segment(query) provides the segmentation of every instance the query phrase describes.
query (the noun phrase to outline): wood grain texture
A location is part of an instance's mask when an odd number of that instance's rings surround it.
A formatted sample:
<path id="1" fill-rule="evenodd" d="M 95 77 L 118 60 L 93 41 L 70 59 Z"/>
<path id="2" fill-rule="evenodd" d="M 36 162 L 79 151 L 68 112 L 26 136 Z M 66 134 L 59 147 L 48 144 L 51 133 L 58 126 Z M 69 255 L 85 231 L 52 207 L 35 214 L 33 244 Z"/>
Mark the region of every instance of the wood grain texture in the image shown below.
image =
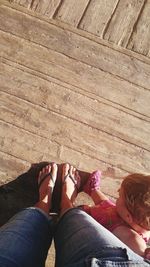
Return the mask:
<path id="1" fill-rule="evenodd" d="M 91 99 L 100 103 L 102 103 L 108 106 L 110 106 L 116 109 L 124 112 L 140 119 L 145 121 L 150 122 L 150 118 L 138 112 L 134 111 L 134 110 L 111 101 L 98 95 L 95 95 L 94 92 L 86 90 L 84 88 L 74 85 L 72 85 L 59 79 L 53 77 L 32 69 L 25 66 L 9 60 L 10 59 L 2 58 L 1 59 L 1 66 L 2 70 L 5 64 L 6 65 L 21 71 L 26 72 L 26 74 L 30 74 L 43 80 L 48 82 L 53 83 L 61 87 L 66 88 L 70 90 L 80 94 Z"/>
<path id="2" fill-rule="evenodd" d="M 140 60 L 133 54 L 129 56 L 120 52 L 103 45 L 97 43 L 72 32 L 64 30 L 59 27 L 45 22 L 37 19 L 33 17 L 11 9 L 3 6 L 0 6 L 0 29 L 21 37 L 43 46 L 49 48 L 67 56 L 67 57 L 75 59 L 87 64 L 93 68 L 94 67 L 112 74 L 123 79 L 148 89 L 150 88 L 150 70 L 149 66 L 150 62 L 147 63 L 142 60 Z M 10 27 L 13 23 L 14 27 Z"/>
<path id="3" fill-rule="evenodd" d="M 120 139 L 127 141 L 127 142 L 150 150 L 149 137 L 150 127 L 150 123 L 142 119 L 129 114 L 126 112 L 99 101 L 91 98 L 73 90 L 57 84 L 52 82 L 48 82 L 47 80 L 38 78 L 38 76 L 33 75 L 4 64 L 0 64 L 0 70 L 1 90 L 11 95 L 13 95 L 30 102 L 40 106 L 46 108 L 59 114 L 78 121 L 107 133 Z"/>
<path id="4" fill-rule="evenodd" d="M 150 113 L 149 100 L 150 91 L 140 88 L 129 83 L 123 80 L 117 78 L 96 68 L 90 66 L 81 62 L 46 48 L 30 42 L 19 38 L 7 33 L 0 32 L 1 43 L 0 44 L 0 53 L 1 57 L 6 58 L 29 68 L 45 74 L 45 75 L 53 77 L 66 82 L 75 86 L 79 84 L 81 88 L 85 90 L 93 93 L 98 96 L 102 96 L 104 99 L 108 99 L 113 102 L 118 103 L 148 117 Z"/>
<path id="5" fill-rule="evenodd" d="M 1 151 L 9 154 L 21 159 L 22 160 L 27 161 L 31 163 L 43 161 L 47 158 L 48 160 L 52 161 L 53 158 L 55 161 L 59 152 L 59 145 L 45 138 L 43 138 L 35 134 L 32 134 L 32 130 L 28 132 L 9 124 L 5 123 L 1 121 L 0 123 L 1 127 L 1 138 L 0 136 L 1 144 Z M 14 120 L 16 118 L 17 121 L 17 116 L 14 116 Z M 17 108 L 14 113 L 16 112 L 17 114 Z M 15 151 L 15 155 L 13 151 L 13 149 Z M 16 124 L 14 121 L 14 125 Z M 3 107 L 2 110 L 4 111 Z M 4 112 L 3 115 L 5 115 Z M 10 109 L 11 111 L 11 106 Z"/>
<path id="6" fill-rule="evenodd" d="M 31 6 L 30 4 L 30 9 L 33 11 L 35 11 L 50 18 L 52 18 L 57 10 L 61 4 L 62 0 L 33 0 Z"/>
<path id="7" fill-rule="evenodd" d="M 29 9 L 32 3 L 32 0 L 13 0 L 13 4 L 14 3 L 18 4 Z"/>
<path id="8" fill-rule="evenodd" d="M 116 10 L 111 19 L 106 29 L 105 30 L 104 38 L 109 41 L 122 46 L 126 47 L 127 44 L 131 34 L 133 30 L 134 25 L 136 22 L 143 6 L 145 1 L 143 0 L 120 0 Z"/>
<path id="9" fill-rule="evenodd" d="M 13 0 L 13 2 L 18 4 L 29 9 L 33 11 L 35 11 L 50 18 L 52 18 L 55 13 L 59 7 L 60 3 L 61 5 L 62 0 Z"/>
<path id="10" fill-rule="evenodd" d="M 83 30 L 90 32 L 99 36 L 102 38 L 103 37 L 103 33 L 117 5 L 118 1 L 119 0 L 91 0 L 85 13 L 78 27 Z"/>
<path id="11" fill-rule="evenodd" d="M 127 48 L 132 50 L 138 53 L 140 53 L 144 55 L 148 55 L 149 57 L 150 49 L 150 1 L 146 1 L 144 8 L 141 14 L 134 30 L 128 44 Z"/>
<path id="12" fill-rule="evenodd" d="M 6 153 L 1 151 L 1 148 L 0 150 L 0 186 L 12 180 L 18 176 L 19 174 L 23 173 L 24 171 L 30 167 L 30 163 L 26 161 L 24 161 L 16 157 L 11 155 L 7 152 Z M 1 143 L 0 146 L 1 147 Z"/>
<path id="13" fill-rule="evenodd" d="M 35 11 L 39 14 L 51 18 L 55 18 L 57 24 L 57 21 L 66 23 L 71 26 L 80 28 L 80 29 L 84 30 L 83 35 L 87 32 L 89 32 L 103 39 L 107 40 L 112 43 L 120 46 L 125 47 L 143 55 L 149 55 L 149 30 L 150 26 L 149 19 L 149 0 L 110 0 L 112 1 L 104 0 L 76 0 L 78 1 L 70 0 L 11 0 L 11 2 L 16 3 L 27 8 L 29 10 Z"/>
<path id="14" fill-rule="evenodd" d="M 55 17 L 55 19 L 65 22 L 76 27 L 77 27 L 80 21 L 87 6 L 89 2 L 89 0 L 75 0 L 77 1 L 71 0 L 63 0 L 62 3 L 59 8 L 57 13 Z"/>
<path id="15" fill-rule="evenodd" d="M 57 114 L 53 112 L 49 112 L 48 110 L 35 105 L 4 93 L 1 93 L 0 96 L 1 102 L 0 119 L 13 124 L 18 127 L 25 130 L 44 138 L 48 138 L 51 142 L 55 142 L 62 145 L 78 151 L 83 153 L 95 159 L 100 160 L 109 164 L 109 163 L 123 170 L 132 172 L 133 171 L 143 171 L 148 170 L 149 166 L 150 153 L 149 152 L 134 145 L 128 145 L 124 140 L 119 140 L 115 137 L 109 135 L 105 133 L 76 121 L 67 118 L 61 115 Z"/>

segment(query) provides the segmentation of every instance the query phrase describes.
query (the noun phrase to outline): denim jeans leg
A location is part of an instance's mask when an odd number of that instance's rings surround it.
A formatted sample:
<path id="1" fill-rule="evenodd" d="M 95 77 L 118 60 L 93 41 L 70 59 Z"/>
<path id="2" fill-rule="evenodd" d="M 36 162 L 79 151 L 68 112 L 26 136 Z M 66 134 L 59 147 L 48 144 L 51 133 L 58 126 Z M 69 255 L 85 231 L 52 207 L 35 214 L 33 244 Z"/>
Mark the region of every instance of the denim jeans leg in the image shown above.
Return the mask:
<path id="1" fill-rule="evenodd" d="M 59 267 L 67 266 L 69 263 L 69 266 L 80 266 L 79 262 L 82 262 L 81 266 L 85 266 L 83 264 L 84 260 L 89 257 L 89 255 L 93 256 L 98 254 L 103 249 L 105 250 L 106 247 L 110 248 L 121 248 L 120 251 L 122 251 L 122 249 L 127 250 L 127 255 L 124 260 L 129 260 L 127 259 L 143 262 L 143 258 L 142 258 L 136 254 L 110 232 L 98 223 L 90 216 L 83 211 L 77 208 L 70 210 L 64 214 L 57 226 L 56 231 L 54 236 L 56 252 L 56 266 Z"/>
<path id="2" fill-rule="evenodd" d="M 29 208 L 22 211 L 16 215 L 7 223 L 1 227 L 0 232 L 0 266 L 7 267 L 41 267 L 45 266 L 45 262 L 47 255 L 49 247 L 50 247 L 53 235 L 53 221 L 45 213 L 40 210 L 36 208 Z"/>

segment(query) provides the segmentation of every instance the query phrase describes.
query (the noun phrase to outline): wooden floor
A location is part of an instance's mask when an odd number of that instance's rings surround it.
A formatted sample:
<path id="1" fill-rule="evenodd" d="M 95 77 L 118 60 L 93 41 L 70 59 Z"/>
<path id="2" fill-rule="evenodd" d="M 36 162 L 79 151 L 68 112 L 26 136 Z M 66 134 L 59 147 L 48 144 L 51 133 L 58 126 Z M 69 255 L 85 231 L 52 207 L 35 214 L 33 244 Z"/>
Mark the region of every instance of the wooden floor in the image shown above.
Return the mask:
<path id="1" fill-rule="evenodd" d="M 1 183 L 8 181 L 27 168 L 31 162 L 46 160 L 61 162 L 68 161 L 83 170 L 90 171 L 98 168 L 103 171 L 103 180 L 102 185 L 105 192 L 110 195 L 115 196 L 117 187 L 123 175 L 134 172 L 150 172 L 150 62 L 149 53 L 150 47 L 149 43 L 150 33 L 150 1 L 120 0 L 121 1 L 82 0 L 28 1 L 24 0 L 14 1 L 18 4 L 0 0 L 0 86 L 1 90 L 0 123 L 0 165 Z"/>
<path id="2" fill-rule="evenodd" d="M 31 163 L 46 160 L 61 162 L 70 162 L 80 169 L 87 171 L 102 169 L 102 190 L 110 196 L 116 197 L 118 187 L 124 175 L 135 172 L 150 172 L 150 1 L 138 0 L 43 0 L 15 0 L 11 2 L 0 0 L 0 114 L 0 170 L 1 184 L 13 179 L 20 173 L 28 168 Z"/>
<path id="3" fill-rule="evenodd" d="M 23 0 L 15 0 L 13 1 L 33 11 L 35 11 L 49 18 L 55 19 L 55 20 L 67 23 L 67 24 L 79 29 L 89 32 L 103 39 L 123 47 L 134 51 L 147 56 L 150 56 L 150 45 L 149 47 L 150 39 L 150 0 L 82 0 Z"/>

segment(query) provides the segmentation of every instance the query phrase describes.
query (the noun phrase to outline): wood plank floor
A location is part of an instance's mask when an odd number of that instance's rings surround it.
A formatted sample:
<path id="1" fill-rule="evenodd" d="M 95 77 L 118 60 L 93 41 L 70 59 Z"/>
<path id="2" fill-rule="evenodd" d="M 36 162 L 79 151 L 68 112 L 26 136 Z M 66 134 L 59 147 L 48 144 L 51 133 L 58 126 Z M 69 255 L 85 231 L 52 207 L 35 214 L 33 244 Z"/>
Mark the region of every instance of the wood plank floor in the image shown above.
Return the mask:
<path id="1" fill-rule="evenodd" d="M 139 171 L 149 171 L 150 148 L 149 141 L 150 126 L 149 121 L 150 109 L 149 105 L 150 95 L 150 59 L 146 57 L 121 48 L 114 47 L 102 40 L 91 38 L 91 35 L 77 29 L 68 27 L 54 20 L 48 20 L 18 6 L 6 3 L 0 5 L 0 48 L 1 62 L 0 69 L 1 101 L 1 152 L 8 153 L 17 159 L 30 162 L 48 159 L 60 161 L 68 160 L 73 163 L 79 168 L 83 168 L 89 171 L 94 168 L 101 168 L 105 174 L 118 178 L 127 173 Z M 40 153 L 45 143 L 44 153 Z"/>
<path id="2" fill-rule="evenodd" d="M 113 173 L 114 177 L 120 177 L 120 173 L 149 170 L 149 92 L 150 78 L 149 58 L 129 51 L 110 44 L 107 40 L 120 46 L 127 47 L 127 42 L 133 48 L 133 43 L 137 35 L 137 30 L 133 31 L 136 24 L 140 29 L 144 23 L 148 33 L 149 25 L 148 14 L 149 1 L 106 1 L 104 6 L 103 1 L 80 1 L 78 6 L 75 1 L 52 1 L 15 1 L 21 5 L 55 20 L 49 20 L 14 5 L 2 4 L 0 10 L 1 64 L 0 69 L 2 110 L 1 115 L 2 133 L 2 152 L 7 153 L 12 148 L 11 154 L 17 158 L 28 162 L 47 158 L 48 154 L 39 155 L 41 148 L 35 152 L 35 158 L 33 152 L 21 155 L 21 150 L 16 155 L 14 147 L 10 145 L 11 141 L 17 145 L 17 139 L 13 138 L 21 133 L 19 138 L 29 135 L 25 140 L 30 139 L 32 144 L 25 143 L 30 149 L 34 142 L 35 138 L 44 138 L 48 153 L 51 147 L 53 157 L 60 160 L 67 159 L 66 155 L 70 154 L 70 150 L 78 156 L 85 155 L 103 169 L 108 168 Z M 73 161 L 78 167 L 85 168 L 83 163 L 73 157 Z M 88 32 L 100 36 L 103 40 L 86 33 Z M 89 169 L 95 164 L 91 162 L 87 164 Z M 128 12 L 128 19 L 124 18 Z M 31 133 L 35 135 L 32 140 Z M 46 144 L 47 139 L 50 144 Z M 142 39 L 145 45 L 146 41 Z M 131 37 L 136 34 L 135 38 Z M 19 129 L 18 133 L 14 132 Z"/>
<path id="3" fill-rule="evenodd" d="M 150 39 L 150 1 L 148 0 L 80 0 L 40 0 L 12 0 L 15 2 L 34 11 L 38 12 L 43 15 L 49 18 L 64 22 L 75 27 L 91 33 L 100 37 L 110 42 L 134 51 L 139 53 L 145 55 L 149 56 L 150 46 L 149 47 Z"/>
<path id="4" fill-rule="evenodd" d="M 135 172 L 150 173 L 150 38 L 150 1 L 138 0 L 104 0 L 54 0 L 33 0 L 15 0 L 11 2 L 0 0 L 0 7 L 0 178 L 1 185 L 13 179 L 20 173 L 28 168 L 31 163 L 47 160 L 60 163 L 66 161 L 85 171 L 102 170 L 102 190 L 109 196 L 116 197 L 118 188 L 124 175 Z M 47 266 L 52 266 L 50 262 Z"/>

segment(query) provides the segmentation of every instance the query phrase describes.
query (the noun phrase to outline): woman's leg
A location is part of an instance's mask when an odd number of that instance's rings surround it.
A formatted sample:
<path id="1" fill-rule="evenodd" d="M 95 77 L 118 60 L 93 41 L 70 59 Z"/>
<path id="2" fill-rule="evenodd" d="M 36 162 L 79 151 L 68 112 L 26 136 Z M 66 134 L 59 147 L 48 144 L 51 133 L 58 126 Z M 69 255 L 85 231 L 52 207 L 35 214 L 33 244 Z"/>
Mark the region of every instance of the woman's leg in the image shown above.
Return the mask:
<path id="1" fill-rule="evenodd" d="M 83 211 L 78 208 L 71 208 L 73 207 L 71 199 L 73 194 L 75 193 L 75 183 L 70 181 L 72 180 L 68 178 L 65 181 L 65 185 L 62 189 L 62 196 L 61 207 L 63 211 L 63 216 L 61 217 L 56 229 L 54 237 L 55 242 L 56 254 L 56 267 L 67 267 L 67 265 L 72 266 L 84 266 L 85 261 L 87 261 L 91 258 L 109 258 L 109 260 L 113 259 L 117 260 L 118 258 L 124 260 L 133 260 L 140 261 L 143 267 L 143 259 L 131 250 L 116 237 L 110 232 L 98 223 L 90 216 Z M 64 170 L 62 179 L 63 181 L 66 174 L 66 166 L 64 166 Z M 74 172 L 70 176 L 75 177 Z"/>
<path id="2" fill-rule="evenodd" d="M 74 167 L 69 165 L 70 164 L 65 164 L 63 165 L 62 174 L 62 190 L 61 203 L 60 205 L 61 209 L 60 213 L 60 217 L 69 209 L 74 207 L 74 202 L 76 198 L 78 193 L 78 189 L 80 186 L 80 177 L 78 174 L 78 173 Z"/>
<path id="3" fill-rule="evenodd" d="M 54 224 L 52 219 L 48 215 L 51 202 L 51 193 L 56 179 L 57 171 L 57 166 L 53 164 L 52 166 L 49 166 L 43 169 L 38 178 L 40 188 L 39 189 L 40 196 L 39 197 L 39 201 L 36 205 L 36 207 L 26 209 L 22 211 L 15 216 L 6 224 L 0 229 L 0 266 L 7 267 L 41 267 L 45 266 L 45 261 L 47 256 L 48 250 L 52 240 L 54 229 Z M 41 181 L 45 175 L 46 177 L 41 184 Z M 52 176 L 54 181 L 52 183 Z"/>
<path id="4" fill-rule="evenodd" d="M 56 252 L 56 267 L 67 267 L 67 265 L 78 266 L 84 266 L 83 264 L 88 261 L 92 258 L 106 258 L 110 260 L 122 260 L 126 261 L 130 260 L 134 260 L 137 262 L 141 262 L 141 267 L 145 266 L 142 258 L 136 254 L 123 243 L 115 236 L 109 231 L 98 223 L 90 216 L 83 211 L 78 208 L 74 208 L 67 211 L 62 217 L 59 222 L 54 236 Z"/>

